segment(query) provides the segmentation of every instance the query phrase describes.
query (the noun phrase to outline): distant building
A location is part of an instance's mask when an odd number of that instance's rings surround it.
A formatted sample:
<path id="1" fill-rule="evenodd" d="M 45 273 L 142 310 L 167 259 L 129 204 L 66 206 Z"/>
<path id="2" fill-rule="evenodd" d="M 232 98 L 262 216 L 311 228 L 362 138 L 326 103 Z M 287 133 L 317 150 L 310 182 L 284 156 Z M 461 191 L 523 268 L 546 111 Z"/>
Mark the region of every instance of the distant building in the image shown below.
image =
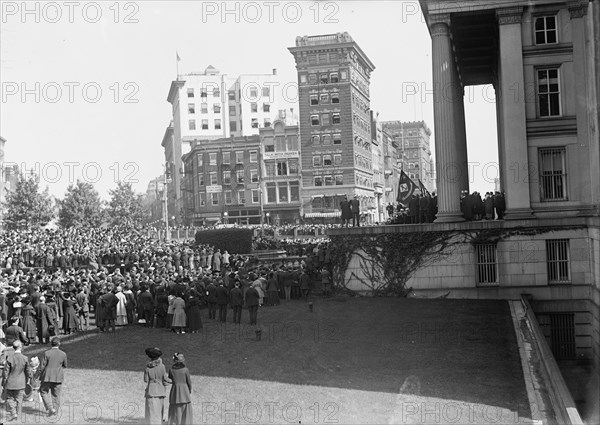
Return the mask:
<path id="1" fill-rule="evenodd" d="M 223 74 L 216 68 L 209 66 L 202 72 L 195 72 L 179 75 L 177 80 L 172 81 L 167 99 L 172 106 L 172 121 L 168 128 L 163 141 L 166 162 L 172 162 L 174 171 L 169 190 L 169 214 L 176 217 L 177 222 L 181 219 L 182 204 L 181 181 L 182 165 L 181 156 L 191 151 L 192 144 L 208 140 L 257 135 L 261 127 L 270 127 L 273 121 L 279 117 L 279 111 L 287 106 L 279 92 L 282 85 L 275 68 L 271 74 L 245 74 L 234 77 Z"/>
<path id="2" fill-rule="evenodd" d="M 261 189 L 260 194 L 265 216 L 265 222 L 273 224 L 288 224 L 299 223 L 302 215 L 302 208 L 300 195 L 301 191 L 301 179 L 299 130 L 298 125 L 288 125 L 283 119 L 274 121 L 273 126 L 260 129 L 260 134 L 262 158 Z"/>
<path id="3" fill-rule="evenodd" d="M 163 215 L 163 200 L 164 180 L 164 176 L 159 176 L 149 181 L 144 200 L 144 206 L 149 213 L 150 222 L 155 223 L 164 220 Z"/>
<path id="4" fill-rule="evenodd" d="M 400 154 L 401 166 L 405 173 L 418 185 L 420 180 L 429 192 L 435 191 L 435 170 L 431 154 L 430 141 L 431 131 L 424 121 L 407 122 L 395 121 L 386 121 L 382 123 L 384 128 L 393 138 L 394 142 L 398 145 Z"/>
<path id="5" fill-rule="evenodd" d="M 340 214 L 339 205 L 344 197 L 359 196 L 362 212 L 372 211 L 376 206 L 373 179 L 373 154 L 371 137 L 370 96 L 369 86 L 370 76 L 375 66 L 348 33 L 297 37 L 295 47 L 289 48 L 295 59 L 298 74 L 302 173 L 302 207 L 305 218 L 330 219 L 337 220 Z"/>
<path id="6" fill-rule="evenodd" d="M 257 224 L 261 223 L 260 166 L 260 139 L 258 135 L 252 136 L 234 137 L 205 141 L 191 141 L 191 151 L 183 155 L 184 173 L 182 183 L 183 207 L 188 223 L 195 225 L 208 225 L 220 222 L 227 224 Z"/>

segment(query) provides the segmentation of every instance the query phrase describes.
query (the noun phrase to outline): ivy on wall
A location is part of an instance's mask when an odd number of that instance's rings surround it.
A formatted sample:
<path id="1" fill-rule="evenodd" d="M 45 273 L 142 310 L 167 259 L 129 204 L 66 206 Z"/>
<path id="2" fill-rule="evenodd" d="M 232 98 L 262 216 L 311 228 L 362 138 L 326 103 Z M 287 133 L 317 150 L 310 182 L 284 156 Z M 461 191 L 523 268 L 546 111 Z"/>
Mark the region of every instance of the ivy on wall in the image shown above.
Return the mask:
<path id="1" fill-rule="evenodd" d="M 477 230 L 434 231 L 399 233 L 387 233 L 375 235 L 331 235 L 330 251 L 334 284 L 338 291 L 358 295 L 358 293 L 348 287 L 352 280 L 358 280 L 367 293 L 374 296 L 398 296 L 405 297 L 413 288 L 406 288 L 406 283 L 417 270 L 445 259 L 453 258 L 463 244 L 496 244 L 500 241 L 515 236 L 533 236 L 558 230 L 569 230 L 586 228 L 583 226 L 570 226 L 557 229 L 549 227 L 524 227 L 509 229 L 500 228 Z M 358 275 L 353 272 L 346 279 L 346 273 L 353 257 L 357 260 L 362 273 Z"/>

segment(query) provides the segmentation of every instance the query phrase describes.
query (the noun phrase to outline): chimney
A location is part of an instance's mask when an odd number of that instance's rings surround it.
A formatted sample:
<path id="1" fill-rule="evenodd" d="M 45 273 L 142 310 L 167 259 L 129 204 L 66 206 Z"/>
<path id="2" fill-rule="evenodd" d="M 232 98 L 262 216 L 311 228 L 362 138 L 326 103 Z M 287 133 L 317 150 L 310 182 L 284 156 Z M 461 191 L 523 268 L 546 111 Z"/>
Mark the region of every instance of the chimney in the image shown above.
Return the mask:
<path id="1" fill-rule="evenodd" d="M 277 75 L 277 70 L 278 69 L 274 68 L 272 70 L 272 75 Z"/>

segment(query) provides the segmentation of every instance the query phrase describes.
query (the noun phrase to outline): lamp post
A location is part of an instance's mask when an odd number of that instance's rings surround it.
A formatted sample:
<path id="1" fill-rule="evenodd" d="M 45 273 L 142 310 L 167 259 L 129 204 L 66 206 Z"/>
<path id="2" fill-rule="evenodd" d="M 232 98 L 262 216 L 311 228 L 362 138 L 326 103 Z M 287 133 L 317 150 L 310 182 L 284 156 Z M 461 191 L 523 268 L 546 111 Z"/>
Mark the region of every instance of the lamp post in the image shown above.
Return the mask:
<path id="1" fill-rule="evenodd" d="M 224 224 L 228 224 L 228 213 L 226 210 L 224 213 L 223 211 L 224 223 Z"/>

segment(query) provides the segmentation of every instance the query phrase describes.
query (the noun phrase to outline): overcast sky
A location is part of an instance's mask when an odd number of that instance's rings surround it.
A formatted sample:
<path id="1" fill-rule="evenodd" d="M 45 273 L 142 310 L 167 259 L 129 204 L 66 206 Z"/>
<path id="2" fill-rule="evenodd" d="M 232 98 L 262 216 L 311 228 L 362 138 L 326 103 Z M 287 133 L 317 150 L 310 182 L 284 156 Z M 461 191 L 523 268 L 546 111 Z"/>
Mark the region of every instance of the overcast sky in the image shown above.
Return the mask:
<path id="1" fill-rule="evenodd" d="M 2 84 L 0 119 L 0 135 L 7 140 L 5 160 L 26 169 L 36 169 L 54 196 L 62 198 L 69 183 L 79 179 L 93 182 L 104 199 L 118 179 L 132 182 L 136 191 L 145 192 L 148 181 L 162 172 L 163 154 L 160 143 L 171 116 L 170 104 L 166 100 L 171 81 L 176 78 L 176 50 L 180 55 L 179 73 L 204 70 L 210 64 L 226 74 L 269 73 L 276 67 L 284 83 L 296 83 L 295 63 L 287 48 L 295 45 L 296 36 L 348 32 L 376 66 L 371 79 L 371 108 L 380 114 L 380 120 L 424 120 L 434 130 L 431 73 L 431 40 L 417 2 L 382 1 L 304 2 L 300 1 L 214 2 L 191 1 L 91 2 L 27 2 L 27 12 L 21 2 L 3 1 L 0 27 L 0 77 Z M 473 169 L 472 188 L 485 192 L 492 189 L 497 167 L 497 146 L 493 88 L 475 87 L 467 89 L 466 110 L 470 161 Z"/>

